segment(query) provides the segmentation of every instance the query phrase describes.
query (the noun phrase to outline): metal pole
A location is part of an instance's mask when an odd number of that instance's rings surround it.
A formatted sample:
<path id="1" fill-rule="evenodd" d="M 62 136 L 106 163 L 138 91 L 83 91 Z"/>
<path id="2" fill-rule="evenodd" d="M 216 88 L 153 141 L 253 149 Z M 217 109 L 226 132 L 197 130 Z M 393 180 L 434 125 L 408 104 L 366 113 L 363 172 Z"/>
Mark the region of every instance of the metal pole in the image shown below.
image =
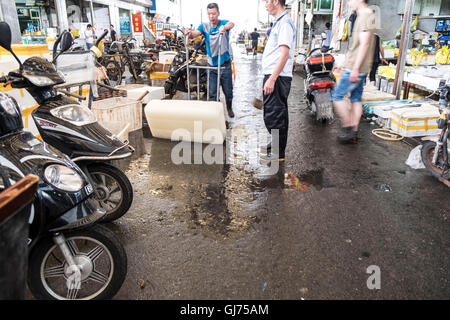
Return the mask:
<path id="1" fill-rule="evenodd" d="M 189 48 L 188 43 L 189 39 L 189 35 L 186 35 L 185 39 L 186 57 L 186 63 L 187 61 L 186 70 L 186 74 L 188 90 L 188 100 L 190 100 L 190 85 L 189 68 Z"/>
<path id="2" fill-rule="evenodd" d="M 403 21 L 402 28 L 401 42 L 398 60 L 396 70 L 396 76 L 394 82 L 394 87 L 393 89 L 396 96 L 396 99 L 400 99 L 401 92 L 404 75 L 405 64 L 409 41 L 410 35 L 410 31 L 412 16 L 413 9 L 415 4 L 415 0 L 406 0 L 404 19 Z"/>
<path id="3" fill-rule="evenodd" d="M 207 96 L 207 101 L 209 101 L 209 91 L 210 75 L 210 70 L 207 70 L 207 93 L 206 92 Z"/>
<path id="4" fill-rule="evenodd" d="M 221 101 L 220 100 L 220 90 L 221 66 L 221 46 L 222 36 L 220 33 L 219 38 L 219 51 L 218 60 L 217 81 L 217 102 Z"/>
<path id="5" fill-rule="evenodd" d="M 200 69 L 197 68 L 197 100 L 200 100 L 200 75 L 199 77 L 200 72 L 199 74 Z"/>

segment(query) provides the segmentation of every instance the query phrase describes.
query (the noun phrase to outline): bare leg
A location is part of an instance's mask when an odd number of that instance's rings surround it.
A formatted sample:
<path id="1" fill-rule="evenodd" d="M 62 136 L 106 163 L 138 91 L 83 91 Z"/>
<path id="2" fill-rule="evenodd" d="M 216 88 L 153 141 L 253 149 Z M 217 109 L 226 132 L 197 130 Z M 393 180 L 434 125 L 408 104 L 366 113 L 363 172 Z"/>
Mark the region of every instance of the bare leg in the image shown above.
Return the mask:
<path id="1" fill-rule="evenodd" d="M 342 127 L 350 127 L 352 124 L 352 115 L 348 105 L 346 101 L 342 100 L 343 101 L 334 101 L 333 104 L 334 108 L 336 112 L 340 118 L 341 119 Z"/>
<path id="2" fill-rule="evenodd" d="M 354 102 L 353 104 L 352 102 L 352 107 L 350 112 L 351 114 L 351 121 L 349 126 L 352 126 L 354 131 L 358 131 L 360 120 L 363 112 L 362 109 L 362 103 L 360 102 Z"/>

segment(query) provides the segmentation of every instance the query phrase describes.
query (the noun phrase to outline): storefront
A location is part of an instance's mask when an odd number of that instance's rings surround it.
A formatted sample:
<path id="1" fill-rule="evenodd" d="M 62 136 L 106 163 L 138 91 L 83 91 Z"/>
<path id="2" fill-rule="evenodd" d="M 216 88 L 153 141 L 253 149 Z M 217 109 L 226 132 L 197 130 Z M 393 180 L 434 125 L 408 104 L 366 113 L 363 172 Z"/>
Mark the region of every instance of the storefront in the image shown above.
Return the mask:
<path id="1" fill-rule="evenodd" d="M 130 11 L 125 9 L 119 8 L 119 18 L 120 28 L 120 32 L 122 36 L 126 36 L 131 35 L 131 15 Z"/>
<path id="2" fill-rule="evenodd" d="M 16 0 L 16 5 L 20 28 L 22 34 L 40 32 L 44 29 L 50 27 L 45 10 L 44 6 L 46 1 L 32 0 Z"/>

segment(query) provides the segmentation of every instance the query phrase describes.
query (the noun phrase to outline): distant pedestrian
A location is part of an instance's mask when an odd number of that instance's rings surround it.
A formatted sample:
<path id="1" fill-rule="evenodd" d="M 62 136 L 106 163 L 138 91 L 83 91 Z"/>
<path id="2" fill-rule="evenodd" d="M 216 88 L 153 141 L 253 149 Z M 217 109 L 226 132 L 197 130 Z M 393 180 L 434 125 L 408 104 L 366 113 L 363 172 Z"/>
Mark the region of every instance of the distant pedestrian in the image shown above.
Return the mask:
<path id="1" fill-rule="evenodd" d="M 374 36 L 374 44 L 375 42 L 374 49 L 374 54 L 372 66 L 369 77 L 370 82 L 374 87 L 376 84 L 376 76 L 378 68 L 381 63 L 386 64 L 388 64 L 388 62 L 384 57 L 384 50 L 381 44 L 381 40 L 379 36 L 376 34 Z"/>
<path id="2" fill-rule="evenodd" d="M 90 50 L 91 48 L 94 44 L 94 33 L 92 29 L 92 25 L 90 24 L 88 24 L 85 33 L 85 37 L 87 49 Z"/>
<path id="3" fill-rule="evenodd" d="M 112 42 L 116 41 L 118 40 L 117 36 L 117 32 L 114 29 L 114 27 L 111 23 L 110 28 L 110 37 Z"/>
<path id="4" fill-rule="evenodd" d="M 295 50 L 296 30 L 294 25 L 285 6 L 287 0 L 265 0 L 266 8 L 269 14 L 276 18 L 263 55 L 262 62 L 264 77 L 264 83 L 263 87 L 264 95 L 263 101 L 264 107 L 264 120 L 266 128 L 272 136 L 272 143 L 266 147 L 267 155 L 260 157 L 264 160 L 275 161 L 285 161 L 285 151 L 287 144 L 289 123 L 288 104 L 288 97 L 290 92 L 293 73 L 293 61 Z M 278 152 L 272 149 L 274 142 L 273 130 L 279 130 L 279 148 Z"/>
<path id="5" fill-rule="evenodd" d="M 322 47 L 324 49 L 329 49 L 331 44 L 332 38 L 332 34 L 331 25 L 328 21 L 325 26 L 325 29 L 323 33 L 322 34 L 322 40 L 323 38 Z"/>
<path id="6" fill-rule="evenodd" d="M 259 33 L 257 32 L 257 28 L 255 28 L 253 32 L 250 34 L 250 38 L 251 38 L 253 54 L 256 55 L 257 55 L 258 41 L 259 37 Z"/>
<path id="7" fill-rule="evenodd" d="M 357 12 L 357 16 L 350 41 L 350 46 L 343 65 L 337 69 L 342 69 L 339 82 L 333 91 L 332 95 L 332 99 L 334 107 L 341 120 L 342 126 L 343 134 L 337 137 L 340 143 L 357 143 L 358 139 L 358 135 L 359 125 L 362 114 L 362 97 L 365 79 L 370 71 L 372 66 L 374 47 L 373 35 L 375 28 L 375 16 L 372 10 L 368 8 L 367 0 L 349 0 L 349 4 L 352 9 Z M 349 92 L 351 104 L 350 108 L 344 99 Z"/>

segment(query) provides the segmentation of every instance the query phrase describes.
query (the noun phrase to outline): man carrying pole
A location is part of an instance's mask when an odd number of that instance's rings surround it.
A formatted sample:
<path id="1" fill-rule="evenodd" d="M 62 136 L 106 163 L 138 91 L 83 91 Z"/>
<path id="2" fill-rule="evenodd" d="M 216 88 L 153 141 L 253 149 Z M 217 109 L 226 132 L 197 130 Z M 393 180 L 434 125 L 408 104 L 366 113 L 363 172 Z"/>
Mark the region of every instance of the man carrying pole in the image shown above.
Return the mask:
<path id="1" fill-rule="evenodd" d="M 225 95 L 228 114 L 231 119 L 235 116 L 232 108 L 233 94 L 233 89 L 231 60 L 231 56 L 229 50 L 229 31 L 234 27 L 234 23 L 227 20 L 219 20 L 219 16 L 220 14 L 218 5 L 215 3 L 209 3 L 207 9 L 209 23 L 204 23 L 199 26 L 197 30 L 188 29 L 185 33 L 194 38 L 202 34 L 205 36 L 208 59 L 208 66 L 217 67 L 220 59 L 221 68 L 222 67 L 226 68 L 220 72 L 220 81 L 222 85 L 222 89 Z M 217 82 L 218 74 L 216 70 L 208 70 L 210 79 L 208 91 L 209 91 L 209 99 L 213 101 L 217 100 L 218 91 Z"/>

